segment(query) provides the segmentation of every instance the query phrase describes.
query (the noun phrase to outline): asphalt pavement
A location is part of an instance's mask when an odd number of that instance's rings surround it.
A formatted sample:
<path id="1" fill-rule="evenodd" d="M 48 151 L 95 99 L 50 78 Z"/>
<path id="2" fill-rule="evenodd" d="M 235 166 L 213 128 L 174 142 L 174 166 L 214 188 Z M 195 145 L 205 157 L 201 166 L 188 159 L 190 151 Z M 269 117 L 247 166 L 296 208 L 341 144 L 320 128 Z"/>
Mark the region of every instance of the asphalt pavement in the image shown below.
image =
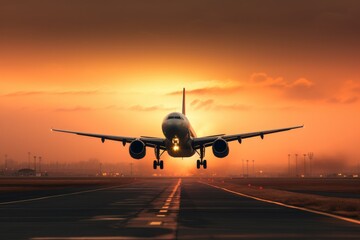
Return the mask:
<path id="1" fill-rule="evenodd" d="M 292 209 L 239 196 L 202 183 L 196 179 L 160 178 L 144 179 L 129 184 L 118 186 L 97 186 L 86 190 L 73 188 L 70 192 L 65 189 L 63 193 L 19 200 L 0 202 L 0 239 L 359 239 L 360 233 L 360 225 L 313 213 Z"/>

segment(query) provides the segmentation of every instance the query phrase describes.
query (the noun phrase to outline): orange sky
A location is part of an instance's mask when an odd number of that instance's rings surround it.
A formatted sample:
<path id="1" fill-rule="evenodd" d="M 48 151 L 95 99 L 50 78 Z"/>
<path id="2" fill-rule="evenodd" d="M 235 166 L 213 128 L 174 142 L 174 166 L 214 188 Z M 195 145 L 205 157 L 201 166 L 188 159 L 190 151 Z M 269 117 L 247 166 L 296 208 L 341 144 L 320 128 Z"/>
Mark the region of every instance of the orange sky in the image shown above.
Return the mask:
<path id="1" fill-rule="evenodd" d="M 299 1 L 291 5 L 279 0 L 276 5 L 261 1 L 182 1 L 177 2 L 159 1 L 152 2 L 110 1 L 105 5 L 95 1 L 64 3 L 13 1 L 0 3 L 0 125 L 1 130 L 0 153 L 18 161 L 27 160 L 27 151 L 43 156 L 46 161 L 70 162 L 96 158 L 104 162 L 134 162 L 139 169 L 151 169 L 154 153 L 150 148 L 146 157 L 140 161 L 132 160 L 127 148 L 116 142 L 103 144 L 98 140 L 49 132 L 51 127 L 99 133 L 134 136 L 147 135 L 161 136 L 161 121 L 168 112 L 181 110 L 181 87 L 187 88 L 187 115 L 198 135 L 229 134 L 305 124 L 304 129 L 244 141 L 242 145 L 231 143 L 229 157 L 222 159 L 214 158 L 209 147 L 207 155 L 211 172 L 240 173 L 242 159 L 255 159 L 257 167 L 271 171 L 276 167 L 287 169 L 287 154 L 314 152 L 319 162 L 327 162 L 345 170 L 355 167 L 360 158 L 358 143 L 360 115 L 359 44 L 359 5 L 357 1 L 312 1 L 312 5 Z M 166 157 L 166 174 L 195 172 L 195 157 L 182 160 Z"/>

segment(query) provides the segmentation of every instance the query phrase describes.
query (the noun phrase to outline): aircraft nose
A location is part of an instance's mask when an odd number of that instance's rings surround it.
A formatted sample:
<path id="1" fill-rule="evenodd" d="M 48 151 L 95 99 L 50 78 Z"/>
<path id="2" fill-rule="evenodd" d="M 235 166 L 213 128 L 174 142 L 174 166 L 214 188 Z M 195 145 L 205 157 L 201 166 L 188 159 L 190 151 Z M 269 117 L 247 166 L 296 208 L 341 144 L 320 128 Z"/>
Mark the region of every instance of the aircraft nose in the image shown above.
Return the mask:
<path id="1" fill-rule="evenodd" d="M 164 135 L 168 138 L 171 138 L 175 136 L 181 137 L 183 135 L 184 129 L 182 125 L 178 122 L 175 120 L 169 120 L 164 123 L 163 126 L 162 125 Z"/>

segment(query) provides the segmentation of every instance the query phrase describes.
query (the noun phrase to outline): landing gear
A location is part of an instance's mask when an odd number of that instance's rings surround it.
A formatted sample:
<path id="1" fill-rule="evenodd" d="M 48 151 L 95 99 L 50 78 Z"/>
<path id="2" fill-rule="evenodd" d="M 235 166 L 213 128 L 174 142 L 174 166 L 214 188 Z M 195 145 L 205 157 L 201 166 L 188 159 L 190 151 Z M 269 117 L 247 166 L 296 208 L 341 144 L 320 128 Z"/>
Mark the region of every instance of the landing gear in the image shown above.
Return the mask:
<path id="1" fill-rule="evenodd" d="M 155 149 L 155 152 L 156 160 L 154 160 L 153 165 L 153 169 L 157 169 L 157 166 L 161 167 L 159 168 L 162 169 L 164 168 L 164 164 L 163 160 L 160 160 L 160 156 L 165 152 L 163 151 L 160 155 L 160 148 L 158 145 Z"/>
<path id="2" fill-rule="evenodd" d="M 199 156 L 200 154 L 200 158 L 201 159 L 197 160 L 196 167 L 197 165 L 197 169 L 201 169 L 200 168 L 202 165 L 205 170 L 207 167 L 207 160 L 203 160 L 203 159 L 205 155 L 205 147 L 201 146 Z"/>
<path id="3" fill-rule="evenodd" d="M 163 160 L 154 160 L 153 165 L 153 169 L 157 169 L 157 165 L 158 167 L 159 165 L 160 169 L 163 169 L 164 165 Z"/>
<path id="4" fill-rule="evenodd" d="M 197 160 L 197 169 L 201 169 L 200 168 L 202 165 L 205 170 L 207 167 L 207 160 L 204 160 L 200 161 L 202 160 Z"/>

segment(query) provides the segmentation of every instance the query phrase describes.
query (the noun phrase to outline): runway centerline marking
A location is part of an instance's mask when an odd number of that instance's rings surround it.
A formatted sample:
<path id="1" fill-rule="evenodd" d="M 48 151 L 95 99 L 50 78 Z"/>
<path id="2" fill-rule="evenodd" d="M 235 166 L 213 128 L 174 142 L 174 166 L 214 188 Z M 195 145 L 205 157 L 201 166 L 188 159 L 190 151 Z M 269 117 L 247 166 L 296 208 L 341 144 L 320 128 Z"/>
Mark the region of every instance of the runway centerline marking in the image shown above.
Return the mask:
<path id="1" fill-rule="evenodd" d="M 162 221 L 153 221 L 149 223 L 149 225 L 154 226 L 158 226 L 162 225 Z"/>
<path id="2" fill-rule="evenodd" d="M 333 214 L 319 211 L 310 209 L 304 207 L 300 207 L 282 203 L 280 202 L 264 199 L 257 197 L 238 192 L 222 187 L 199 181 L 199 183 L 200 183 L 225 191 L 241 196 L 249 198 L 260 201 L 277 205 L 289 208 L 313 213 L 333 218 L 353 223 L 358 224 L 360 225 L 360 221 L 358 220 L 340 216 Z"/>
<path id="3" fill-rule="evenodd" d="M 17 203 L 29 202 L 41 200 L 53 198 L 64 197 L 66 196 L 77 195 L 85 193 L 95 192 L 100 191 L 117 188 L 121 186 L 122 185 L 117 185 L 119 186 L 113 186 L 109 187 L 101 188 L 94 189 L 81 191 L 69 193 L 53 195 L 41 197 L 27 199 L 17 200 L 5 202 L 0 202 L 0 205 L 16 204 Z"/>

